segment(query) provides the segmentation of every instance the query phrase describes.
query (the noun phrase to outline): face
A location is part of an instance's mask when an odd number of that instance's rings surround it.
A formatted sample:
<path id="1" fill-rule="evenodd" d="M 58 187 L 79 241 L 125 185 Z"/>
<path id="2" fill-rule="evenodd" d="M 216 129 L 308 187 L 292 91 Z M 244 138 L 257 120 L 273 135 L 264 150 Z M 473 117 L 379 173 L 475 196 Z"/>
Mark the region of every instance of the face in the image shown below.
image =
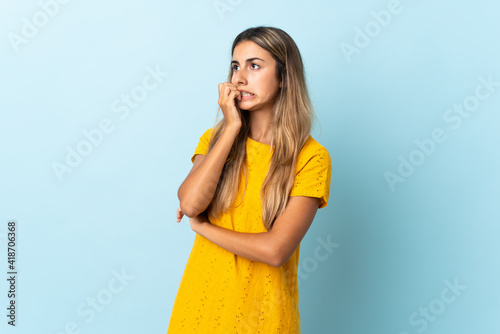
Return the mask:
<path id="1" fill-rule="evenodd" d="M 276 62 L 269 52 L 262 48 L 252 41 L 244 41 L 237 44 L 233 52 L 233 56 L 232 63 L 233 71 L 231 83 L 235 84 L 240 92 L 245 91 L 254 95 L 248 96 L 241 96 L 241 100 L 236 100 L 240 109 L 252 111 L 271 111 L 280 88 L 280 81 L 276 76 Z"/>

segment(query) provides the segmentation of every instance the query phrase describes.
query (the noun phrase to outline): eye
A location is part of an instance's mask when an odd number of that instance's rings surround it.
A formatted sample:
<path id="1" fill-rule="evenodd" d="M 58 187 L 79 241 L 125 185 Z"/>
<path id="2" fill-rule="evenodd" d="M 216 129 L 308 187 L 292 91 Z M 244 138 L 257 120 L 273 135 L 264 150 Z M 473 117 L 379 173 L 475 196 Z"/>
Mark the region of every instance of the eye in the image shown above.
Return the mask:
<path id="1" fill-rule="evenodd" d="M 251 66 L 257 66 L 257 68 L 261 68 L 260 67 L 258 64 L 254 63 L 252 63 Z M 240 66 L 235 64 L 232 66 L 233 70 L 236 70 L 236 67 Z"/>

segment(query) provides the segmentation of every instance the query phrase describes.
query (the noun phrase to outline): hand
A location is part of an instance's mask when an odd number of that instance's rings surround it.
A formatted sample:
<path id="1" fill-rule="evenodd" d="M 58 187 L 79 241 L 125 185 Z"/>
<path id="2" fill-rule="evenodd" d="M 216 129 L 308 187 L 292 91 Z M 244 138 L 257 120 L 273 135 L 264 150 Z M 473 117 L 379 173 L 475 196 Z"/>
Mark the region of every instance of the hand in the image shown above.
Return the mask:
<path id="1" fill-rule="evenodd" d="M 192 218 L 189 218 L 191 228 L 193 231 L 198 233 L 199 229 L 203 224 L 210 223 L 206 214 L 206 211 L 203 212 L 197 216 Z"/>
<path id="2" fill-rule="evenodd" d="M 226 122 L 226 126 L 237 126 L 241 127 L 242 123 L 241 118 L 241 110 L 239 109 L 237 101 L 241 101 L 241 92 L 237 88 L 237 86 L 229 82 L 225 82 L 218 85 L 219 89 L 219 98 L 218 103 L 224 115 Z"/>
<path id="3" fill-rule="evenodd" d="M 184 215 L 184 214 L 181 209 L 181 208 L 180 206 L 177 210 L 177 223 L 179 223 Z"/>

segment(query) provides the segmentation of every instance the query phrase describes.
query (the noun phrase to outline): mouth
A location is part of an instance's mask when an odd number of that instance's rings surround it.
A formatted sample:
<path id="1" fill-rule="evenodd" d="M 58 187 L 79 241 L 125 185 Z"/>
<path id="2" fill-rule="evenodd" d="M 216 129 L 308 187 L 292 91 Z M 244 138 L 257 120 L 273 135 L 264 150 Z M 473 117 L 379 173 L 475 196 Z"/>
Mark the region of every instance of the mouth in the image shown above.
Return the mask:
<path id="1" fill-rule="evenodd" d="M 243 92 L 242 90 L 241 95 L 241 101 L 244 101 L 250 99 L 254 97 L 254 94 L 246 92 Z"/>

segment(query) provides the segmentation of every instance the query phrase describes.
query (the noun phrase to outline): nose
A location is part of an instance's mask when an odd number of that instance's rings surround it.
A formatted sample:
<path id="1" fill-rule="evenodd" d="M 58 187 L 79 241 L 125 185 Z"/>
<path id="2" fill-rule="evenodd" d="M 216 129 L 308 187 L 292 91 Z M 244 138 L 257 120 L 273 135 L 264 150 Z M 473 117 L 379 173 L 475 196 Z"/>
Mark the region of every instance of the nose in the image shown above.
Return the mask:
<path id="1" fill-rule="evenodd" d="M 233 84 L 238 85 L 245 85 L 247 82 L 247 78 L 245 70 L 242 68 L 238 69 L 240 70 L 234 71 L 233 70 L 232 82 Z"/>

